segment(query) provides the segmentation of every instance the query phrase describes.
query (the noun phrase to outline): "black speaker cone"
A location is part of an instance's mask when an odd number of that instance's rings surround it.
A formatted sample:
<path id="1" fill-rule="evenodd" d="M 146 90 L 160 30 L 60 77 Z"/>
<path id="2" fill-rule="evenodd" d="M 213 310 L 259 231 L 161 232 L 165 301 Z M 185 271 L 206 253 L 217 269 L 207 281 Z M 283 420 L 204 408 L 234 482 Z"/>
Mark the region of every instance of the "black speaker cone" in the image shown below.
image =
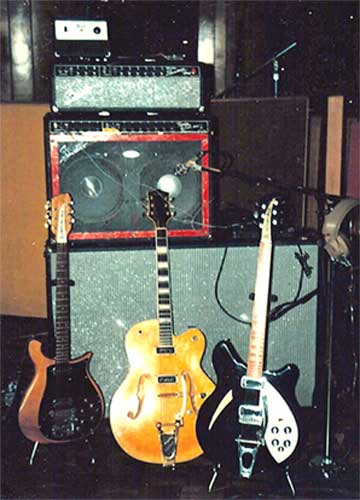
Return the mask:
<path id="1" fill-rule="evenodd" d="M 75 206 L 75 224 L 85 223 L 89 224 L 104 223 L 108 222 L 118 215 L 124 200 L 123 197 L 123 179 L 120 170 L 120 165 L 119 158 L 109 153 L 102 143 L 98 144 L 91 144 L 74 155 L 70 157 L 62 167 L 60 182 L 62 192 L 70 192 L 73 198 Z"/>
<path id="2" fill-rule="evenodd" d="M 159 180 L 166 175 L 174 175 L 178 163 L 184 163 L 198 155 L 201 150 L 201 142 L 186 140 L 163 141 L 159 138 L 152 140 L 147 139 L 143 140 L 96 141 L 71 141 L 59 143 L 59 171 L 60 191 L 70 193 L 74 201 L 74 232 L 146 231 L 153 229 L 153 223 L 144 215 L 144 205 L 149 191 L 157 189 Z M 182 187 L 174 202 L 176 215 L 169 223 L 169 229 L 200 229 L 202 225 L 202 172 L 189 169 L 185 174 L 178 177 Z"/>

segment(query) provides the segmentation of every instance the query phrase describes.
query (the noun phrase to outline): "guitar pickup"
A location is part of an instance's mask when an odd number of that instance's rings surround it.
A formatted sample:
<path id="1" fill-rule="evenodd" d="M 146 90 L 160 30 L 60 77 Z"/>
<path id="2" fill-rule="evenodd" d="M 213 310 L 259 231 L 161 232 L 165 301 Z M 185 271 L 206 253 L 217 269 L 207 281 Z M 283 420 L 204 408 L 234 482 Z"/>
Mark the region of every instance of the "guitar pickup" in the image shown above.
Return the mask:
<path id="1" fill-rule="evenodd" d="M 157 378 L 159 384 L 173 384 L 177 383 L 177 379 L 176 375 L 162 375 L 164 376 L 159 376 L 158 379 Z"/>
<path id="2" fill-rule="evenodd" d="M 239 422 L 242 424 L 252 425 L 262 427 L 264 420 L 264 413 L 261 407 L 257 406 L 249 405 L 240 405 L 239 410 Z"/>
<path id="3" fill-rule="evenodd" d="M 257 379 L 245 376 L 242 376 L 240 384 L 243 389 L 259 390 L 263 389 L 264 385 L 264 380 L 263 378 Z"/>
<path id="4" fill-rule="evenodd" d="M 156 353 L 159 354 L 174 354 L 175 350 L 174 347 L 157 347 L 156 349 Z"/>

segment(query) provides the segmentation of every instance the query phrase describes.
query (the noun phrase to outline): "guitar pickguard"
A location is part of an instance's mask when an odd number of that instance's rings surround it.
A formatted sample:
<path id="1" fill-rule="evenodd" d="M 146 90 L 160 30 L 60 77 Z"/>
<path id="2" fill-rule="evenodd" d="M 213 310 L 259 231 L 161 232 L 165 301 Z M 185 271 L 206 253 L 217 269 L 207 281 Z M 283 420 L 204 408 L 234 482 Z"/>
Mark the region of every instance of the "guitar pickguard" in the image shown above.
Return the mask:
<path id="1" fill-rule="evenodd" d="M 298 426 L 295 418 L 287 403 L 281 394 L 266 379 L 261 397 L 265 401 L 267 416 L 267 424 L 264 436 L 266 447 L 271 455 L 277 463 L 281 463 L 287 460 L 294 452 L 298 442 L 299 436 Z"/>
<path id="2" fill-rule="evenodd" d="M 205 337 L 198 329 L 191 329 L 174 337 L 174 347 L 170 352 L 157 350 L 158 328 L 158 320 L 147 320 L 131 327 L 126 338 L 126 349 L 130 366 L 127 376 L 113 396 L 110 406 L 110 423 L 113 435 L 121 448 L 129 455 L 141 461 L 169 466 L 191 460 L 203 453 L 196 438 L 195 425 L 199 408 L 214 388 L 214 385 L 201 368 L 201 360 L 205 346 Z"/>
<path id="3" fill-rule="evenodd" d="M 39 426 L 42 433 L 48 440 L 63 441 L 74 440 L 83 438 L 94 433 L 97 426 L 102 417 L 103 409 L 102 402 L 98 394 L 91 383 L 86 372 L 86 368 L 87 360 L 73 364 L 68 364 L 63 366 L 53 365 L 47 368 L 47 383 L 40 407 L 39 418 Z"/>

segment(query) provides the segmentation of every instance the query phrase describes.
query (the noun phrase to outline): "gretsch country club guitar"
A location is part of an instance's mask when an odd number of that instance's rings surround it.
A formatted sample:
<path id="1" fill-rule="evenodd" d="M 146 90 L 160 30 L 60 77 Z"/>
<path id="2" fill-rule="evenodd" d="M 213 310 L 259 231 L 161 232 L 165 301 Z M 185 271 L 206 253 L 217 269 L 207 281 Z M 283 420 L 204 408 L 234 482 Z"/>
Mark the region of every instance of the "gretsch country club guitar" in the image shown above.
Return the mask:
<path id="1" fill-rule="evenodd" d="M 229 340 L 220 341 L 215 347 L 213 353 L 213 363 L 217 376 L 217 387 L 200 409 L 197 422 L 197 434 L 200 445 L 215 465 L 215 471 L 221 467 L 242 478 L 251 478 L 255 464 L 263 457 L 267 461 L 285 464 L 297 447 L 299 434 L 296 413 L 298 406 L 295 395 L 295 387 L 299 374 L 298 367 L 290 364 L 277 371 L 263 371 L 272 255 L 271 224 L 272 207 L 277 203 L 274 198 L 268 206 L 265 213 L 258 256 L 254 299 L 247 364 L 246 366 Z"/>
<path id="2" fill-rule="evenodd" d="M 125 345 L 129 363 L 129 372 L 112 399 L 110 407 L 110 423 L 113 434 L 120 447 L 130 456 L 141 461 L 169 466 L 194 459 L 203 453 L 196 436 L 196 422 L 199 409 L 214 389 L 214 385 L 200 367 L 205 348 L 205 337 L 200 330 L 193 328 L 174 336 L 169 266 L 167 224 L 171 216 L 168 193 L 158 190 L 148 193 L 147 208 L 147 215 L 154 223 L 156 235 L 157 283 L 157 319 L 147 320 L 134 325 L 127 333 Z"/>
<path id="3" fill-rule="evenodd" d="M 85 438 L 93 434 L 103 417 L 104 413 L 104 402 L 102 394 L 99 388 L 89 372 L 89 364 L 93 353 L 89 352 L 78 358 L 70 360 L 70 295 L 68 246 L 67 239 L 71 230 L 72 216 L 72 201 L 70 195 L 66 193 L 54 197 L 51 202 L 51 206 L 47 204 L 47 214 L 51 216 L 51 230 L 55 237 L 56 243 L 56 310 L 55 333 L 55 356 L 52 360 L 42 353 L 40 341 L 34 340 L 29 342 L 29 354 L 35 369 L 35 373 L 31 383 L 26 392 L 19 410 L 18 419 L 21 430 L 28 439 L 38 443 L 61 443 Z"/>

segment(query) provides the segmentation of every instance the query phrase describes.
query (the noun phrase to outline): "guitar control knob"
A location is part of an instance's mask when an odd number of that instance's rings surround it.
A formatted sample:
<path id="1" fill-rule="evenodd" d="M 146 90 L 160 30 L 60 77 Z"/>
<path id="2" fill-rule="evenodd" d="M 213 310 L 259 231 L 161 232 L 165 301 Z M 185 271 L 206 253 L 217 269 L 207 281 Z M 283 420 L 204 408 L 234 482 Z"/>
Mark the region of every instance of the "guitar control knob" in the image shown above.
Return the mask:
<path id="1" fill-rule="evenodd" d="M 274 446 L 278 446 L 279 444 L 279 440 L 275 439 L 273 440 L 272 441 L 272 445 Z"/>
<path id="2" fill-rule="evenodd" d="M 284 431 L 286 434 L 290 434 L 292 431 L 291 427 L 288 426 L 284 428 Z"/>
<path id="3" fill-rule="evenodd" d="M 286 440 L 285 439 L 284 444 L 285 447 L 289 447 L 291 444 L 290 440 Z"/>
<path id="4" fill-rule="evenodd" d="M 278 448 L 279 453 L 280 452 L 284 452 L 284 447 L 280 446 Z"/>
<path id="5" fill-rule="evenodd" d="M 202 393 L 201 391 L 200 396 L 203 400 L 205 398 L 207 394 L 203 392 Z"/>
<path id="6" fill-rule="evenodd" d="M 279 432 L 279 428 L 275 426 L 271 428 L 271 432 L 274 434 L 280 433 Z"/>

